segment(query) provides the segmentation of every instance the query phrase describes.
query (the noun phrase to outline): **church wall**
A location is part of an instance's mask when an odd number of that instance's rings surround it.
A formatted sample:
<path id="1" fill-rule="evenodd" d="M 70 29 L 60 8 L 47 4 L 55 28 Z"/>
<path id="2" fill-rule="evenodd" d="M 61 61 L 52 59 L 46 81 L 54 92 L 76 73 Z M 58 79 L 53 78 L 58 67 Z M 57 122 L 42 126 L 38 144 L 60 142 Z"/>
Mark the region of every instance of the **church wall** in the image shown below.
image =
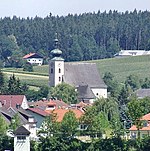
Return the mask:
<path id="1" fill-rule="evenodd" d="M 50 61 L 49 68 L 49 82 L 50 86 L 56 86 L 58 84 L 62 83 L 62 78 L 64 74 L 64 61 L 58 61 L 54 60 L 56 61 Z"/>
<path id="2" fill-rule="evenodd" d="M 95 96 L 99 98 L 100 97 L 107 98 L 107 88 L 92 88 L 92 92 L 93 92 Z"/>

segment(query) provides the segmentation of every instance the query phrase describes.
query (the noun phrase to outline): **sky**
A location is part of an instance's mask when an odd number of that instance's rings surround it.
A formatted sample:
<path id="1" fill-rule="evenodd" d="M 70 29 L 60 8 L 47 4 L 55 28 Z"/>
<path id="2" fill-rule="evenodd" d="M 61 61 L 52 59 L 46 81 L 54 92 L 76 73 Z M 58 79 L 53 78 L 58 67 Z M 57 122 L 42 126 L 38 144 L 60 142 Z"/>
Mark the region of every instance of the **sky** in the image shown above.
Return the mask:
<path id="1" fill-rule="evenodd" d="M 118 10 L 118 12 L 132 11 L 135 9 L 144 11 L 146 10 L 150 11 L 150 0 L 0 0 L 0 17 L 4 18 L 5 17 L 10 17 L 15 16 L 23 18 L 29 17 L 33 17 L 38 16 L 43 18 L 47 16 L 48 16 L 51 12 L 53 16 L 59 15 L 57 16 L 65 16 L 69 14 L 81 14 L 87 12 L 96 12 L 99 10 L 102 12 L 112 10 Z"/>

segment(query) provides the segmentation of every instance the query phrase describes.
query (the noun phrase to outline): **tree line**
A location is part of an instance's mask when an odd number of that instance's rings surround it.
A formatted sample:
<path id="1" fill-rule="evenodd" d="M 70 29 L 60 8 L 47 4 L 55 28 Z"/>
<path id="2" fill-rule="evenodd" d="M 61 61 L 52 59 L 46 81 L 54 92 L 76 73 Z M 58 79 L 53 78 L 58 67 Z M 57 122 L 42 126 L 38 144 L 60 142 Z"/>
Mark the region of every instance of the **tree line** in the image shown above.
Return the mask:
<path id="1" fill-rule="evenodd" d="M 87 13 L 76 15 L 69 14 L 66 16 L 54 16 L 50 13 L 47 17 L 41 18 L 37 16 L 34 18 L 20 18 L 13 15 L 13 18 L 7 17 L 0 19 L 0 57 L 2 60 L 6 60 L 11 57 L 12 60 L 20 60 L 14 58 L 18 56 L 15 54 L 19 54 L 22 56 L 30 52 L 37 52 L 44 56 L 45 60 L 48 60 L 50 50 L 54 49 L 54 44 L 55 34 L 57 31 L 59 42 L 59 47 L 63 52 L 63 56 L 66 61 L 71 61 L 88 60 L 106 58 L 112 57 L 116 53 L 121 49 L 141 49 L 150 50 L 150 11 L 139 11 L 135 10 L 132 12 L 127 11 L 122 13 L 115 11 L 111 11 L 107 12 Z"/>

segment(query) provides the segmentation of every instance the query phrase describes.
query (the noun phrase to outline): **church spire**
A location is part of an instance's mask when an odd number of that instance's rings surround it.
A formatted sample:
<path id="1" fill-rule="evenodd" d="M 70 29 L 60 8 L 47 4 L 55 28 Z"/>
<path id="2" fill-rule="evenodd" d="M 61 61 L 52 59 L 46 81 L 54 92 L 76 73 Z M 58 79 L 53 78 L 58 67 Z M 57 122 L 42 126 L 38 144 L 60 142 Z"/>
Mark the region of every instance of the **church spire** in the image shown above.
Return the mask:
<path id="1" fill-rule="evenodd" d="M 59 34 L 55 33 L 55 37 L 54 42 L 55 42 L 54 45 L 55 49 L 58 49 L 58 35 Z"/>
<path id="2" fill-rule="evenodd" d="M 55 47 L 54 50 L 51 51 L 51 53 L 53 57 L 51 60 L 64 60 L 61 56 L 62 52 L 58 47 L 58 35 L 59 34 L 55 33 L 54 46 Z"/>

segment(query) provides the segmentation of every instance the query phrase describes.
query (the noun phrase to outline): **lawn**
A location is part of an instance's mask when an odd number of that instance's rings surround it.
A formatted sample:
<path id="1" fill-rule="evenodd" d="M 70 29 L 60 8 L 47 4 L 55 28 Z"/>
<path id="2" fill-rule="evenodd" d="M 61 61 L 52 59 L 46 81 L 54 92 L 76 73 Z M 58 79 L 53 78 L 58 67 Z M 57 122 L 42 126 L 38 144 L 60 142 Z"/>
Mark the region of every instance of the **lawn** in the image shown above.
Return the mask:
<path id="1" fill-rule="evenodd" d="M 138 75 L 138 77 L 143 79 L 147 77 L 150 78 L 150 55 L 146 55 L 148 56 L 141 56 L 122 58 L 114 58 L 97 60 L 87 61 L 96 63 L 99 71 L 102 77 L 103 77 L 104 73 L 107 72 L 111 72 L 115 77 L 118 82 L 124 82 L 127 76 L 131 75 L 129 74 L 134 74 Z M 4 68 L 3 70 L 5 73 L 6 71 L 9 76 L 10 74 L 15 73 L 19 73 L 21 74 L 16 76 L 19 77 L 21 81 L 26 82 L 27 84 L 35 86 L 48 85 L 48 65 L 44 65 L 42 66 L 35 66 L 34 68 L 34 72 L 25 72 L 21 70 L 23 69 L 8 68 Z M 36 75 L 38 76 L 33 76 Z M 9 74 L 8 73 L 9 72 L 10 72 Z"/>

